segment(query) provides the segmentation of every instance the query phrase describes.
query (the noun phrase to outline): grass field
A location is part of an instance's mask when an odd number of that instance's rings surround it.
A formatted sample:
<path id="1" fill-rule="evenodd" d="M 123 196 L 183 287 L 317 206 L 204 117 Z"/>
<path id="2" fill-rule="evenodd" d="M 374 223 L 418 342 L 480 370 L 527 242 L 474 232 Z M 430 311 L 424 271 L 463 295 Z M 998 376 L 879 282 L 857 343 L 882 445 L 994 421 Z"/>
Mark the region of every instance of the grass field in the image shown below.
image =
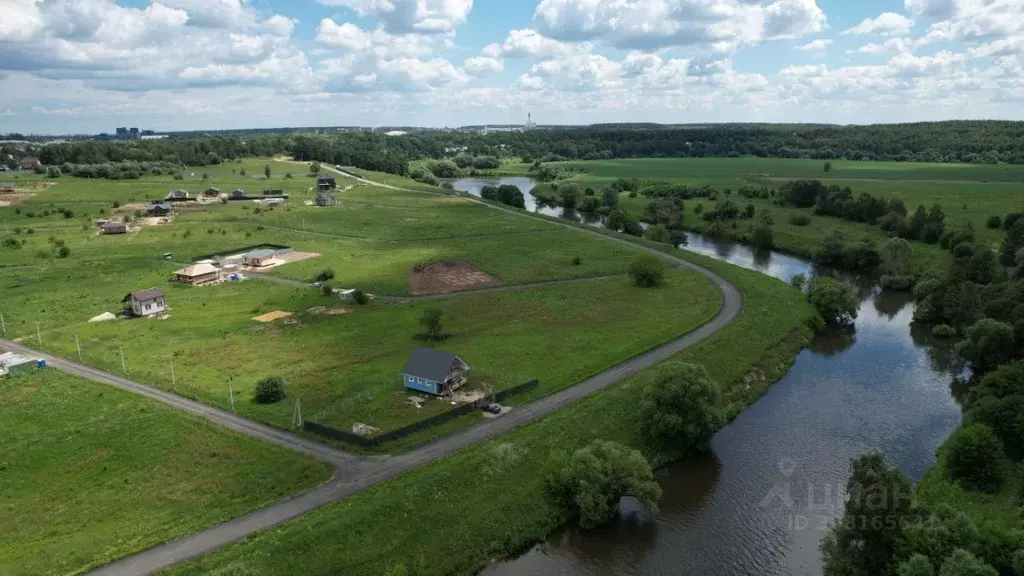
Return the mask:
<path id="1" fill-rule="evenodd" d="M 337 306 L 336 301 L 310 289 L 253 281 L 201 288 L 165 287 L 170 316 L 164 320 L 143 319 L 102 323 L 77 323 L 43 331 L 43 348 L 74 358 L 76 333 L 86 362 L 120 372 L 119 346 L 123 347 L 132 378 L 171 389 L 170 364 L 173 360 L 178 392 L 227 409 L 229 405 L 226 376 L 233 375 L 237 412 L 283 427 L 290 426 L 292 402 L 267 406 L 253 404 L 250 392 L 258 379 L 274 374 L 285 377 L 291 398 L 301 398 L 306 418 L 344 430 L 361 421 L 386 431 L 450 408 L 447 403 L 433 401 L 420 410 L 407 403 L 399 375 L 410 350 L 423 344 L 412 337 L 421 331 L 418 320 L 429 307 L 444 310 L 452 337 L 440 346 L 457 352 L 472 366 L 471 389 L 499 390 L 540 377 L 539 393 L 551 393 L 615 363 L 688 331 L 712 317 L 720 307 L 720 296 L 707 280 L 693 272 L 671 272 L 664 286 L 654 290 L 638 289 L 622 278 L 509 292 L 473 295 L 437 302 L 348 306 L 350 313 L 340 316 L 304 313 L 310 306 Z M 292 319 L 266 324 L 255 323 L 251 318 L 276 309 L 294 313 Z M 101 295 L 101 290 L 81 284 L 82 293 Z"/>
<path id="2" fill-rule="evenodd" d="M 474 367 L 470 382 L 478 389 L 499 390 L 539 377 L 542 384 L 522 401 L 558 390 L 620 361 L 688 331 L 712 317 L 720 307 L 720 295 L 708 281 L 690 272 L 673 272 L 659 290 L 641 290 L 618 278 L 490 294 L 468 295 L 437 302 L 343 304 L 313 288 L 258 279 L 209 287 L 186 287 L 167 282 L 171 272 L 199 256 L 263 243 L 282 244 L 321 256 L 271 269 L 266 274 L 306 282 L 328 267 L 336 273 L 332 285 L 397 296 L 409 294 L 408 275 L 413 265 L 448 260 L 466 261 L 507 285 L 622 274 L 638 253 L 631 248 L 582 235 L 542 220 L 522 218 L 453 196 L 412 193 L 359 184 L 339 177 L 338 205 L 322 209 L 301 203 L 313 197 L 311 176 L 282 179 L 295 195 L 283 206 L 271 209 L 244 201 L 180 206 L 172 222 L 115 236 L 99 235 L 90 220 L 100 214 L 51 217 L 53 224 L 28 234 L 26 221 L 37 225 L 40 207 L 81 198 L 111 214 L 116 198 L 123 205 L 175 187 L 197 191 L 210 182 L 230 191 L 244 180 L 262 181 L 262 159 L 243 163 L 250 175 L 242 177 L 235 166 L 221 165 L 174 180 L 169 176 L 150 176 L 131 182 L 64 178 L 29 201 L 0 209 L 0 222 L 10 221 L 7 234 L 25 244 L 16 249 L 0 246 L 0 265 L 13 266 L 0 277 L 0 313 L 4 314 L 9 336 L 77 360 L 76 336 L 85 362 L 120 373 L 122 349 L 131 377 L 229 409 L 227 378 L 233 377 L 238 412 L 283 427 L 290 426 L 294 399 L 301 398 L 305 417 L 344 430 L 358 421 L 387 431 L 450 408 L 447 403 L 431 402 L 419 410 L 407 402 L 399 374 L 420 330 L 419 319 L 427 308 L 442 308 L 453 336 L 441 346 L 459 353 Z M 164 289 L 169 312 L 167 319 L 90 323 L 86 320 L 105 312 L 119 312 L 125 293 L 151 287 Z M 282 375 L 288 383 L 290 401 L 270 406 L 254 405 L 250 394 L 257 380 L 270 375 Z M 294 314 L 291 318 L 261 325 L 253 317 L 278 310 Z M 307 312 L 311 307 L 348 308 L 344 316 Z M 449 431 L 451 427 L 418 436 L 416 442 Z M 56 257 L 58 244 L 71 249 L 67 258 Z M 451 426 L 466 426 L 476 420 L 464 418 Z"/>
<path id="3" fill-rule="evenodd" d="M 378 576 L 399 565 L 418 575 L 472 574 L 494 559 L 521 551 L 563 525 L 568 519 L 544 497 L 543 470 L 553 451 L 571 451 L 597 438 L 610 439 L 646 449 L 638 438 L 635 412 L 637 395 L 649 377 L 649 371 L 545 418 L 407 474 L 398 479 L 168 571 L 173 575 L 224 574 L 341 574 Z M 739 320 L 673 359 L 704 364 L 725 392 L 726 410 L 735 413 L 758 397 L 769 384 L 781 376 L 810 335 L 803 322 L 812 312 L 798 292 L 773 279 L 695 255 L 685 254 L 737 284 L 744 293 L 744 308 Z M 741 379 L 754 365 L 766 371 L 766 380 L 748 389 Z M 443 526 L 443 538 L 426 526 Z"/>
<path id="4" fill-rule="evenodd" d="M 792 179 L 811 178 L 853 189 L 854 193 L 866 192 L 876 196 L 901 198 L 912 212 L 919 205 L 941 204 L 947 216 L 947 229 L 972 226 L 980 241 L 995 247 L 1001 240 L 1003 232 L 986 228 L 987 217 L 1024 210 L 1024 167 L 1015 165 L 987 165 L 833 161 L 831 172 L 824 173 L 824 161 L 750 158 L 684 158 L 680 159 L 631 159 L 564 163 L 568 167 L 584 173 L 575 178 L 583 185 L 595 186 L 609 184 L 619 178 L 665 181 L 697 186 L 708 185 L 724 191 L 751 185 L 777 187 Z M 769 200 L 747 199 L 734 194 L 727 197 L 742 207 L 751 203 L 759 214 L 768 209 L 773 217 L 774 242 L 777 248 L 805 255 L 812 255 L 828 232 L 841 231 L 848 242 L 866 240 L 880 244 L 887 236 L 875 226 L 826 217 L 813 217 L 811 226 L 790 225 L 790 216 L 797 213 L 810 214 L 809 210 L 778 206 Z M 919 270 L 944 265 L 949 255 L 937 246 L 914 242 L 917 255 L 915 262 Z M 690 230 L 705 232 L 710 225 L 691 211 L 699 202 L 706 209 L 714 208 L 715 201 L 694 199 L 687 202 L 685 224 Z M 623 194 L 621 203 L 631 214 L 640 215 L 647 200 L 643 197 L 630 198 Z M 750 234 L 750 222 L 740 222 L 728 233 L 739 240 Z"/>
<path id="5" fill-rule="evenodd" d="M 0 462 L 0 522 L 4 534 L 0 554 L 0 574 L 11 575 L 74 574 L 212 525 L 328 480 L 331 466 L 311 461 L 290 451 L 241 436 L 157 403 L 113 388 L 47 369 L 14 378 L 0 378 L 0 433 L 4 438 Z"/>

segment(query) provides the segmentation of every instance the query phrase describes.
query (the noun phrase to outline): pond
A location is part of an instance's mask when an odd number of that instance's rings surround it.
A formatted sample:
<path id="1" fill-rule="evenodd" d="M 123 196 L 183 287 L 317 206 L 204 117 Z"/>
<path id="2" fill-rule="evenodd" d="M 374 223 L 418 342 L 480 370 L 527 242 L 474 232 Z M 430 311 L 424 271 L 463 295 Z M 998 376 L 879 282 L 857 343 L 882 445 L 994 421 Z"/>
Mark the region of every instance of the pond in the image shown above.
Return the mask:
<path id="1" fill-rule="evenodd" d="M 934 341 L 929 331 L 912 327 L 913 304 L 909 294 L 880 291 L 870 280 L 858 280 L 861 307 L 853 329 L 825 331 L 799 355 L 788 374 L 712 439 L 712 453 L 703 459 L 677 463 L 657 472 L 664 494 L 658 514 L 650 515 L 628 498 L 621 503 L 619 521 L 593 532 L 568 527 L 518 558 L 493 565 L 482 573 L 491 576 L 521 575 L 558 576 L 610 575 L 817 575 L 821 573 L 818 545 L 830 520 L 840 513 L 851 458 L 878 449 L 916 481 L 934 463 L 936 449 L 960 422 L 961 412 L 949 389 L 953 376 L 964 372 L 948 344 Z M 787 280 L 795 274 L 836 274 L 796 257 L 690 234 L 686 249 Z"/>

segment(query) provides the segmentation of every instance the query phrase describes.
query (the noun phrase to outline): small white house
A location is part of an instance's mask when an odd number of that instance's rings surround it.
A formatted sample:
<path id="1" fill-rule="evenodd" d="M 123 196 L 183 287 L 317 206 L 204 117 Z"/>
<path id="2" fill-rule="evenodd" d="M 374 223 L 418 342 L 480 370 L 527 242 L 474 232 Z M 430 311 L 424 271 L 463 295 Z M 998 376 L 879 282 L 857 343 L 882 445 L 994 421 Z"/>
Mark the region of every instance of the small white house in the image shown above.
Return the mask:
<path id="1" fill-rule="evenodd" d="M 160 315 L 165 312 L 164 294 L 160 289 L 152 288 L 138 291 L 127 294 L 122 301 L 126 303 L 126 309 L 133 315 L 142 317 L 147 316 Z"/>

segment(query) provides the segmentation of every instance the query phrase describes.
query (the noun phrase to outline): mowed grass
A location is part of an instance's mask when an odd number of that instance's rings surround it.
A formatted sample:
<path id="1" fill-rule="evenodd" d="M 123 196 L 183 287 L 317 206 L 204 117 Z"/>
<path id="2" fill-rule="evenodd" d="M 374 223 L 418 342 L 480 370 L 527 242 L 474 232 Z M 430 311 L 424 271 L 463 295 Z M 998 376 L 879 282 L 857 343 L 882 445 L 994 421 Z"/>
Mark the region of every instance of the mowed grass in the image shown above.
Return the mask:
<path id="1" fill-rule="evenodd" d="M 3 544 L 0 548 L 0 573 L 7 575 L 75 574 L 215 524 L 328 480 L 331 467 L 277 447 L 231 433 L 205 421 L 126 392 L 48 369 L 13 378 L 0 378 L 0 433 L 4 438 L 0 461 L 0 523 L 3 527 Z"/>
<path id="2" fill-rule="evenodd" d="M 381 575 L 399 565 L 418 575 L 474 574 L 494 559 L 518 552 L 544 538 L 568 520 L 562 511 L 552 506 L 544 493 L 544 470 L 553 452 L 570 452 L 600 437 L 636 446 L 653 456 L 637 435 L 636 399 L 651 375 L 650 370 L 547 417 L 413 471 L 397 479 L 168 571 L 170 575 L 235 574 Z M 811 334 L 803 323 L 813 313 L 800 293 L 771 278 L 690 254 L 684 254 L 733 281 L 744 292 L 744 309 L 737 321 L 673 359 L 703 364 L 725 393 L 725 408 L 732 414 L 756 399 L 767 386 L 782 375 Z M 766 371 L 766 380 L 748 388 L 742 377 L 755 367 Z M 444 527 L 440 532 L 425 528 L 432 526 Z M 661 455 L 660 462 L 673 455 Z"/>
<path id="3" fill-rule="evenodd" d="M 349 313 L 340 316 L 306 313 L 311 306 L 339 307 L 338 299 L 324 296 L 317 290 L 254 281 L 210 287 L 165 287 L 171 317 L 97 323 L 80 323 L 43 332 L 43 348 L 74 359 L 77 335 L 87 363 L 120 373 L 120 346 L 123 350 L 132 377 L 229 410 L 228 376 L 234 377 L 235 408 L 239 413 L 282 427 L 290 427 L 294 399 L 301 398 L 305 417 L 346 431 L 358 421 L 387 431 L 451 408 L 444 402 L 430 402 L 421 410 L 408 404 L 399 374 L 411 350 L 424 344 L 413 337 L 422 330 L 419 321 L 426 309 L 439 308 L 446 316 L 445 328 L 452 336 L 439 347 L 457 352 L 472 366 L 471 389 L 498 391 L 538 377 L 541 383 L 536 394 L 546 394 L 572 384 L 615 363 L 689 331 L 713 317 L 721 306 L 721 296 L 708 280 L 695 273 L 681 270 L 669 273 L 663 287 L 641 290 L 622 278 L 498 293 L 471 295 L 435 302 L 379 303 L 363 307 L 345 303 Z M 284 376 L 291 400 L 273 405 L 256 405 L 252 400 L 252 388 L 261 377 Z M 294 313 L 293 318 L 263 325 L 251 317 L 276 310 Z M 26 337 L 34 345 L 31 328 Z"/>
<path id="4" fill-rule="evenodd" d="M 336 273 L 333 285 L 389 295 L 408 295 L 408 272 L 416 264 L 453 260 L 468 262 L 507 285 L 618 274 L 623 274 L 637 253 L 629 248 L 593 239 L 572 231 L 556 229 L 549 231 L 506 236 L 396 243 L 369 242 L 351 239 L 279 234 L 272 236 L 297 249 L 321 253 L 320 257 L 278 267 L 267 272 L 273 275 L 309 282 L 322 269 L 331 269 Z M 580 257 L 580 265 L 572 264 L 576 257 Z"/>

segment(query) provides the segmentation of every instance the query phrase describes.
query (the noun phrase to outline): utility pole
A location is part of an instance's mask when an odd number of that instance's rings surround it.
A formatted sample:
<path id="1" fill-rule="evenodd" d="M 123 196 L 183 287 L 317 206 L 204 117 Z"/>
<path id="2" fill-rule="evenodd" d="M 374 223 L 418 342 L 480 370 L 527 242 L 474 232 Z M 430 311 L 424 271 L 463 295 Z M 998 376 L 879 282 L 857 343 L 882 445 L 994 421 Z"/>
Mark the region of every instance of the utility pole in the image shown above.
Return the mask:
<path id="1" fill-rule="evenodd" d="M 37 321 L 35 324 L 37 332 L 37 340 L 40 347 L 42 346 L 41 338 L 41 334 L 39 324 Z"/>
<path id="2" fill-rule="evenodd" d="M 119 345 L 120 361 L 121 359 L 122 368 L 123 371 L 127 376 L 128 372 L 123 351 L 123 346 Z"/>
<path id="3" fill-rule="evenodd" d="M 79 362 L 83 362 L 82 351 L 80 345 L 79 339 L 77 335 L 77 333 L 76 332 L 74 336 L 75 338 L 75 342 L 79 360 Z"/>
<path id="4" fill-rule="evenodd" d="M 297 428 L 302 428 L 301 400 L 297 398 L 293 412 L 293 416 L 292 425 Z"/>
<path id="5" fill-rule="evenodd" d="M 235 408 L 233 396 L 233 377 L 229 376 L 229 382 L 228 380 L 229 390 L 229 397 L 232 411 L 234 412 Z"/>
<path id="6" fill-rule="evenodd" d="M 173 364 L 173 359 L 170 359 L 169 362 L 171 375 L 172 377 L 172 389 L 175 394 L 177 393 L 176 385 L 176 381 Z"/>

